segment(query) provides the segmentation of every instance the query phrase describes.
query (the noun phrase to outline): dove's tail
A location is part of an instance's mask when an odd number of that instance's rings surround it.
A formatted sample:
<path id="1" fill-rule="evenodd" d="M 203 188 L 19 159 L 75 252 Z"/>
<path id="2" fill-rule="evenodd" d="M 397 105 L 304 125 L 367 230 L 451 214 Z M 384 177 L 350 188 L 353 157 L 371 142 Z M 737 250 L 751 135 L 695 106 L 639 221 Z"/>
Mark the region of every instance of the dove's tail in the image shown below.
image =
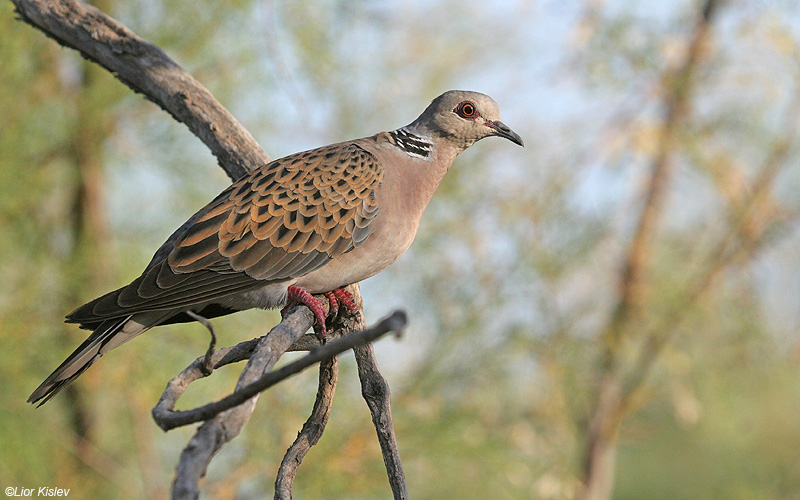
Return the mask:
<path id="1" fill-rule="evenodd" d="M 41 401 L 38 406 L 45 403 L 76 379 L 98 359 L 104 354 L 139 335 L 158 323 L 150 317 L 145 318 L 151 321 L 138 321 L 142 315 L 136 315 L 136 318 L 129 316 L 102 322 L 86 340 L 50 375 L 44 381 L 31 395 L 27 401 L 32 404 Z"/>

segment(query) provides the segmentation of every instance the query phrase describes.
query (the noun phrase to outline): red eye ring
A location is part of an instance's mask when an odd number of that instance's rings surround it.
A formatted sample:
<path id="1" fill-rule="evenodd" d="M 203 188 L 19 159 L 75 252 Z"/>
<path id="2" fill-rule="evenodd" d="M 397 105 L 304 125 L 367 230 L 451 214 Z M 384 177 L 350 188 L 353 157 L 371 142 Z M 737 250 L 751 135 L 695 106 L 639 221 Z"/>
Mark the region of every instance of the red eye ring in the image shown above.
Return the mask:
<path id="1" fill-rule="evenodd" d="M 465 101 L 460 103 L 454 111 L 463 118 L 468 119 L 474 119 L 479 115 L 476 108 L 475 104 L 469 101 Z"/>

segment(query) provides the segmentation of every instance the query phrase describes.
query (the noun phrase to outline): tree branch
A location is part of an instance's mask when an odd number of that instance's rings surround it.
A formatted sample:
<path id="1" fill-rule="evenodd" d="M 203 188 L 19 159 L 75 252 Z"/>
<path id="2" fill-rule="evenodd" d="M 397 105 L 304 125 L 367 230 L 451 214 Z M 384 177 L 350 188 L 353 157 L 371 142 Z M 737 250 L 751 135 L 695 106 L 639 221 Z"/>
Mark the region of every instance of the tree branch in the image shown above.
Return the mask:
<path id="1" fill-rule="evenodd" d="M 287 451 L 279 468 L 275 484 L 275 500 L 291 500 L 293 482 L 300 464 L 312 446 L 316 444 L 322 436 L 330 414 L 338 376 L 338 357 L 332 357 L 321 362 L 316 400 L 310 416 L 303 426 L 297 437 Z"/>
<path id="2" fill-rule="evenodd" d="M 226 443 L 237 436 L 251 415 L 258 399 L 258 392 L 252 398 L 240 405 L 218 414 L 212 419 L 202 424 L 181 454 L 172 488 L 171 497 L 176 500 L 195 499 L 199 497 L 199 479 L 205 475 L 206 469 L 213 455 Z M 311 326 L 312 318 L 311 312 L 306 308 L 296 307 L 264 337 L 260 338 L 245 368 L 239 378 L 235 391 L 238 391 L 256 381 L 271 369 L 283 353 Z M 169 428 L 164 423 L 157 421 L 163 429 Z"/>
<path id="3" fill-rule="evenodd" d="M 393 494 L 394 500 L 407 500 L 409 496 L 404 473 L 398 450 L 394 429 L 390 403 L 390 391 L 388 383 L 379 371 L 372 344 L 362 344 L 354 348 L 362 390 L 362 394 L 370 410 L 380 445 L 388 477 Z"/>
<path id="4" fill-rule="evenodd" d="M 142 39 L 126 27 L 91 5 L 75 0 L 12 0 L 22 20 L 40 30 L 60 44 L 77 50 L 82 56 L 95 62 L 106 69 L 134 91 L 142 94 L 189 128 L 191 132 L 207 145 L 232 180 L 238 179 L 246 173 L 269 162 L 269 157 L 245 128 L 213 97 L 209 91 L 158 47 Z"/>
<path id="5" fill-rule="evenodd" d="M 241 377 L 235 392 L 215 402 L 207 404 L 191 410 L 175 411 L 168 407 L 170 403 L 175 403 L 168 397 L 161 396 L 167 404 L 162 405 L 161 400 L 153 411 L 153 415 L 159 425 L 164 431 L 213 418 L 224 412 L 239 406 L 270 387 L 321 361 L 328 359 L 354 347 L 371 342 L 390 332 L 399 333 L 406 324 L 405 312 L 395 311 L 372 328 L 348 334 L 312 350 L 305 356 L 274 371 L 269 372 L 244 385 Z M 294 320 L 294 316 L 290 315 L 261 339 L 263 343 L 278 335 L 285 337 L 272 342 L 272 350 L 276 353 L 275 360 L 288 350 L 291 344 L 299 338 L 305 330 L 296 333 L 305 325 L 304 318 L 299 321 Z M 247 367 L 243 375 L 248 372 Z"/>

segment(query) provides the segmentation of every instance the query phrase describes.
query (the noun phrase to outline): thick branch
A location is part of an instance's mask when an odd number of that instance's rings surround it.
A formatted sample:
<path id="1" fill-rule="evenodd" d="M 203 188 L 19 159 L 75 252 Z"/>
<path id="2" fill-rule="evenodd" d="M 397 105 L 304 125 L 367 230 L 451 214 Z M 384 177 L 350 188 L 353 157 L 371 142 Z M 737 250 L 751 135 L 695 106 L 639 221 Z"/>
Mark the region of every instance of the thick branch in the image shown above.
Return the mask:
<path id="1" fill-rule="evenodd" d="M 142 94 L 184 124 L 207 145 L 232 180 L 268 162 L 269 158 L 251 135 L 210 93 L 207 89 L 177 64 L 158 47 L 144 40 L 127 28 L 89 4 L 75 0 L 12 0 L 22 20 L 39 29 L 62 45 L 75 49 L 83 56 L 101 65 L 134 91 Z"/>

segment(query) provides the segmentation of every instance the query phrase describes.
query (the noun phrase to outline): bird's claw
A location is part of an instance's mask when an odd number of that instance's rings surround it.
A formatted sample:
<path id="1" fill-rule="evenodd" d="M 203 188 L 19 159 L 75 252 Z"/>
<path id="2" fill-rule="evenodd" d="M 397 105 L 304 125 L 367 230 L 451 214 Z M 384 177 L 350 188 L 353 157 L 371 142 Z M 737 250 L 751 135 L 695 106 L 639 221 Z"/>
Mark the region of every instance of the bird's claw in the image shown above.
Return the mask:
<path id="1" fill-rule="evenodd" d="M 351 313 L 355 313 L 360 309 L 356 306 L 354 297 L 351 293 L 343 288 L 338 288 L 328 293 L 332 294 L 334 298 L 338 300 L 338 304 L 343 305 Z M 333 301 L 330 306 L 333 307 Z M 329 298 L 330 301 L 330 295 Z"/>
<path id="2" fill-rule="evenodd" d="M 353 295 L 343 288 L 338 288 L 325 293 L 330 305 L 329 310 L 329 317 L 334 319 L 338 318 L 340 310 L 343 307 L 347 309 L 351 314 L 358 311 L 358 307 L 355 305 Z"/>
<path id="3" fill-rule="evenodd" d="M 327 334 L 326 321 L 330 318 L 334 319 L 338 317 L 340 308 L 344 306 L 351 314 L 359 310 L 355 303 L 352 294 L 342 288 L 335 289 L 324 294 L 329 303 L 329 311 L 326 315 L 322 302 L 306 290 L 299 287 L 289 286 L 288 289 L 288 305 L 282 309 L 282 313 L 291 305 L 299 303 L 307 306 L 313 314 L 315 319 L 313 327 L 318 338 L 321 342 L 325 342 Z"/>

